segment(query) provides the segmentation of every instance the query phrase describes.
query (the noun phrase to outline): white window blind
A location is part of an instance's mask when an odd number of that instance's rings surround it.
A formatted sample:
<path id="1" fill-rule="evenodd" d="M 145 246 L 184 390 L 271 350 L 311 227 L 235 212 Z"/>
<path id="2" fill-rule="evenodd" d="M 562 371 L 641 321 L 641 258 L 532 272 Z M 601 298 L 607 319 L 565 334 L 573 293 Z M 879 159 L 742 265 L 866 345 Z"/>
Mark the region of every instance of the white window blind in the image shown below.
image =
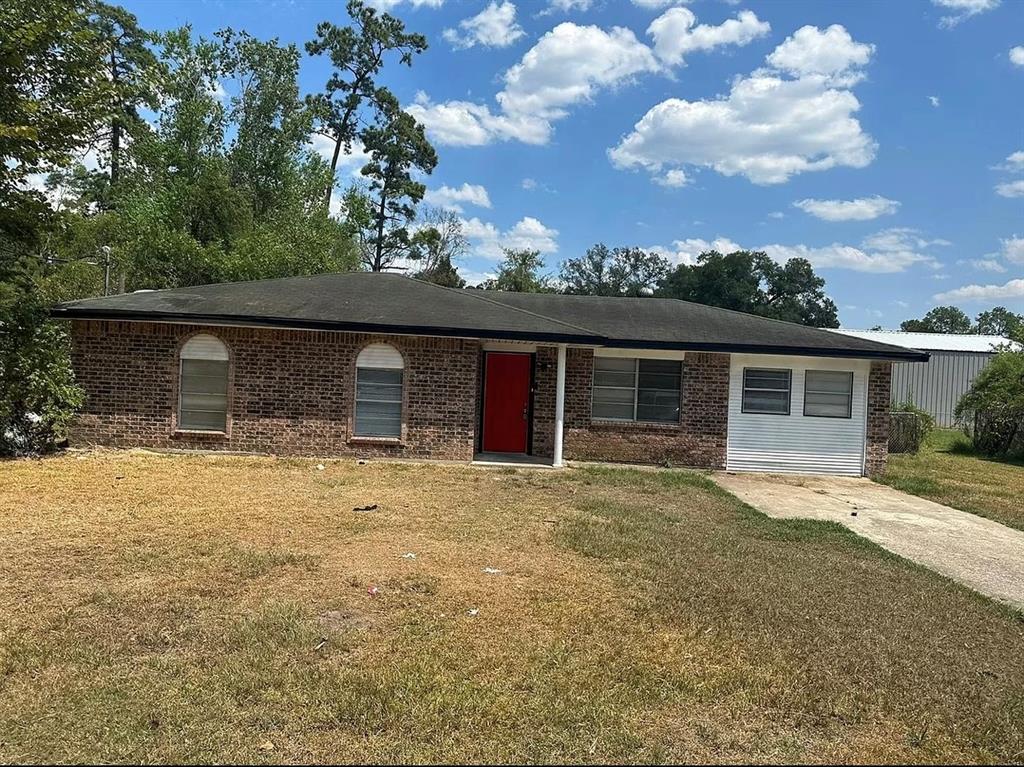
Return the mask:
<path id="1" fill-rule="evenodd" d="M 663 423 L 679 423 L 680 409 L 681 362 L 667 360 L 608 357 L 595 357 L 592 402 L 592 417 L 600 419 Z"/>
<path id="2" fill-rule="evenodd" d="M 227 347 L 213 335 L 196 335 L 184 345 L 180 354 L 179 405 L 178 428 L 186 430 L 225 431 L 227 422 L 228 364 L 229 357 Z"/>
<path id="3" fill-rule="evenodd" d="M 404 365 L 402 356 L 395 348 L 385 344 L 373 344 L 363 349 L 357 358 L 354 435 L 359 436 L 388 437 L 401 437 L 402 402 Z"/>

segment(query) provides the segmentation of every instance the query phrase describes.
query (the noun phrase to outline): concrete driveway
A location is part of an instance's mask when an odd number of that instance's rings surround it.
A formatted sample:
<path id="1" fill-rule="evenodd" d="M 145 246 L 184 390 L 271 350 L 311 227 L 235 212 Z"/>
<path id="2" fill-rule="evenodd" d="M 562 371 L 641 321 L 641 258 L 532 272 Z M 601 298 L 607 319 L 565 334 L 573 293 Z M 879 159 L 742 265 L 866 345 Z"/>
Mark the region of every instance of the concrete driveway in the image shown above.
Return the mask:
<path id="1" fill-rule="evenodd" d="M 1024 610 L 1024 533 L 973 514 L 961 511 L 860 478 L 719 473 L 713 477 L 718 484 L 751 506 L 772 517 L 817 519 L 837 522 L 894 553 L 921 564 L 988 596 Z"/>

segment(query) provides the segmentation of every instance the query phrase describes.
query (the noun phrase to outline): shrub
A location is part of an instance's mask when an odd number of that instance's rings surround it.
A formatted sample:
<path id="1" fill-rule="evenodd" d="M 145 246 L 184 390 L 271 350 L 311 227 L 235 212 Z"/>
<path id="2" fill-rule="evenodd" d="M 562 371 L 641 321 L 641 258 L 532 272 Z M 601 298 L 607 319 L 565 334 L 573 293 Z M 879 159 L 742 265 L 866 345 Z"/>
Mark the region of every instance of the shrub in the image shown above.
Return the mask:
<path id="1" fill-rule="evenodd" d="M 917 453 L 935 426 L 934 418 L 928 413 L 914 404 L 911 399 L 895 404 L 891 408 L 890 432 L 889 439 L 889 451 L 893 453 Z"/>
<path id="2" fill-rule="evenodd" d="M 1005 350 L 996 355 L 991 362 L 975 380 L 971 388 L 961 399 L 955 411 L 957 421 L 971 439 L 976 450 L 984 455 L 997 456 L 1024 455 L 1024 351 Z"/>
<path id="3" fill-rule="evenodd" d="M 0 457 L 36 454 L 48 451 L 65 438 L 67 426 L 81 402 L 81 391 L 75 386 L 69 360 L 67 334 L 64 328 L 49 320 L 45 300 L 39 295 L 31 275 L 20 263 L 0 273 Z"/>

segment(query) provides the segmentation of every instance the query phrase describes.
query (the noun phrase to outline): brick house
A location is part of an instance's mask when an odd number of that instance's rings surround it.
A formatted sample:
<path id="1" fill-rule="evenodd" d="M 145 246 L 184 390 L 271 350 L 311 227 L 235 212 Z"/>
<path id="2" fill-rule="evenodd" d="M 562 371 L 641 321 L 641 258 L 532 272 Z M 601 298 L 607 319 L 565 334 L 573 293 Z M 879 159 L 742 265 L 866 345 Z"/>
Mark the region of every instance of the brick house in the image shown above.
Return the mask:
<path id="1" fill-rule="evenodd" d="M 920 352 L 826 331 L 672 299 L 590 297 L 448 289 L 392 274 L 345 273 L 151 291 L 60 304 L 52 315 L 71 321 L 74 371 L 87 399 L 71 433 L 72 444 L 245 451 L 297 455 L 342 455 L 470 460 L 494 456 L 562 465 L 564 459 L 651 463 L 744 471 L 773 471 L 872 475 L 885 468 L 891 362 L 928 359 Z"/>

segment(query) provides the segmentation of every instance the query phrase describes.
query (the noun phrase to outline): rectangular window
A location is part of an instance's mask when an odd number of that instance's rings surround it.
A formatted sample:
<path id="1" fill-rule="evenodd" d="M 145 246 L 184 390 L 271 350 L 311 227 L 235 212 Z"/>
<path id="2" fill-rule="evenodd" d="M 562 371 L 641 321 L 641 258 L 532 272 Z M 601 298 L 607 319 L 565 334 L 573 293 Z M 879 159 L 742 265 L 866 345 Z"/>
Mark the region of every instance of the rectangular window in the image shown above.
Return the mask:
<path id="1" fill-rule="evenodd" d="M 680 414 L 681 363 L 677 361 L 628 358 L 595 357 L 592 402 L 592 417 L 598 419 L 663 423 L 678 423 Z"/>
<path id="2" fill-rule="evenodd" d="M 226 431 L 228 362 L 224 360 L 216 360 L 181 358 L 179 417 L 178 428 L 186 430 Z"/>
<path id="3" fill-rule="evenodd" d="M 843 418 L 852 418 L 853 373 L 844 371 L 807 370 L 805 379 L 804 408 L 804 416 Z"/>
<path id="4" fill-rule="evenodd" d="M 773 369 L 745 368 L 743 372 L 743 388 L 741 409 L 742 413 L 789 415 L 790 411 L 791 369 Z"/>
<path id="5" fill-rule="evenodd" d="M 402 392 L 403 373 L 401 369 L 360 368 L 357 371 L 355 419 L 355 435 L 360 436 L 389 437 L 401 437 Z"/>

